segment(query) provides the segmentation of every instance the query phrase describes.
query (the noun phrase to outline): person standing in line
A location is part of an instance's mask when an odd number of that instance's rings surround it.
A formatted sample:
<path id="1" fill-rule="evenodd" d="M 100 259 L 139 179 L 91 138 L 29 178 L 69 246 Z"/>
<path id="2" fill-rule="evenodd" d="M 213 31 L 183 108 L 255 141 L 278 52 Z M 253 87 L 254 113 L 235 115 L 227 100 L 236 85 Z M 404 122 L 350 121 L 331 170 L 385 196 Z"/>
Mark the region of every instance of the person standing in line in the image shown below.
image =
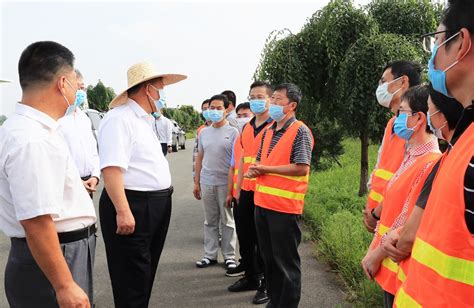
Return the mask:
<path id="1" fill-rule="evenodd" d="M 238 292 L 252 290 L 257 290 L 253 300 L 253 304 L 261 304 L 265 303 L 269 300 L 265 284 L 264 275 L 264 263 L 261 256 L 255 224 L 254 212 L 255 210 L 254 195 L 256 179 L 243 178 L 243 174 L 247 173 L 249 166 L 255 162 L 264 132 L 273 122 L 269 114 L 269 109 L 270 99 L 273 93 L 273 88 L 269 83 L 257 81 L 250 86 L 249 96 L 250 107 L 255 116 L 244 128 L 241 137 L 241 146 L 243 150 L 239 164 L 238 179 L 236 185 L 236 192 L 238 204 L 234 209 L 241 259 L 239 266 L 234 270 L 229 270 L 227 275 L 231 276 L 241 272 L 245 273 L 244 277 L 240 279 L 230 286 L 228 290 L 232 292 Z"/>
<path id="2" fill-rule="evenodd" d="M 144 62 L 132 66 L 127 70 L 128 87 L 110 103 L 111 109 L 104 118 L 99 129 L 99 153 L 105 188 L 100 199 L 99 208 L 102 231 L 106 250 L 107 262 L 112 285 L 115 307 L 144 307 L 148 306 L 159 261 L 168 230 L 171 215 L 173 190 L 168 162 L 164 156 L 160 142 L 154 130 L 155 118 L 152 114 L 159 110 L 160 98 L 164 97 L 164 87 L 186 79 L 186 76 L 177 74 L 161 74 L 150 63 Z"/>
<path id="3" fill-rule="evenodd" d="M 382 142 L 378 152 L 377 162 L 371 175 L 368 184 L 369 192 L 365 209 L 363 211 L 363 219 L 366 229 L 373 234 L 382 208 L 380 205 L 383 203 L 385 187 L 393 175 L 398 169 L 402 162 L 406 146 L 406 142 L 395 134 L 394 127 L 395 115 L 389 121 L 386 126 Z M 389 108 L 392 114 L 396 114 L 400 104 L 400 98 L 410 87 L 421 84 L 421 70 L 420 65 L 414 62 L 406 61 L 396 61 L 386 65 L 384 69 L 376 91 L 376 97 L 379 104 L 385 108 Z"/>
<path id="4" fill-rule="evenodd" d="M 12 240 L 5 272 L 5 293 L 10 307 L 89 307 L 93 306 L 93 269 L 96 240 L 96 216 L 93 204 L 84 187 L 68 148 L 58 129 L 58 119 L 73 111 L 78 88 L 74 66 L 74 55 L 70 50 L 60 44 L 50 41 L 41 41 L 30 44 L 21 54 L 18 66 L 20 84 L 22 89 L 22 99 L 16 106 L 15 113 L 0 127 L 0 229 Z"/>
<path id="5" fill-rule="evenodd" d="M 88 116 L 80 109 L 87 99 L 82 74 L 76 69 L 78 91 L 74 104 L 75 108 L 71 114 L 63 117 L 59 121 L 59 128 L 68 146 L 86 190 L 92 198 L 100 179 L 100 166 L 96 140 L 92 131 L 92 125 Z"/>
<path id="6" fill-rule="evenodd" d="M 265 280 L 270 300 L 266 307 L 279 307 L 292 308 L 298 306 L 301 295 L 301 264 L 298 248 L 301 241 L 301 231 L 299 227 L 299 222 L 304 206 L 304 198 L 307 191 L 310 171 L 311 158 L 314 141 L 310 129 L 302 122 L 296 120 L 295 113 L 298 105 L 303 97 L 301 91 L 296 85 L 289 83 L 284 83 L 276 87 L 271 99 L 269 110 L 270 117 L 275 121 L 264 133 L 256 159 L 256 164 L 250 166 L 245 176 L 249 178 L 256 178 L 256 187 L 254 196 L 255 208 L 255 220 L 258 240 L 265 266 Z"/>
<path id="7" fill-rule="evenodd" d="M 207 127 L 211 125 L 212 125 L 212 121 L 209 120 L 209 99 L 207 99 L 202 102 L 201 107 L 201 115 L 205 123 L 199 127 L 197 129 L 194 143 L 193 152 L 193 161 L 192 159 L 193 167 L 192 171 L 193 177 L 193 181 L 194 183 L 195 171 L 195 166 L 196 158 L 198 153 L 198 149 L 199 137 L 202 130 Z"/>
<path id="8" fill-rule="evenodd" d="M 212 125 L 202 130 L 199 141 L 199 150 L 196 159 L 196 165 L 195 182 L 193 192 L 195 198 L 202 201 L 205 216 L 204 229 L 204 257 L 195 263 L 197 267 L 202 268 L 217 264 L 220 231 L 222 233 L 221 242 L 222 253 L 227 270 L 236 267 L 235 256 L 236 237 L 234 220 L 232 208 L 226 206 L 226 198 L 228 194 L 228 175 L 233 145 L 238 135 L 238 130 L 230 125 L 226 119 L 226 110 L 230 103 L 225 95 L 215 95 L 209 101 L 209 115 Z"/>
<path id="9" fill-rule="evenodd" d="M 238 129 L 239 129 L 239 126 L 237 120 L 236 121 L 237 117 L 236 111 L 235 109 L 237 105 L 236 96 L 234 92 L 230 90 L 225 90 L 220 94 L 226 96 L 229 102 L 229 106 L 226 110 L 226 118 L 230 125 Z"/>

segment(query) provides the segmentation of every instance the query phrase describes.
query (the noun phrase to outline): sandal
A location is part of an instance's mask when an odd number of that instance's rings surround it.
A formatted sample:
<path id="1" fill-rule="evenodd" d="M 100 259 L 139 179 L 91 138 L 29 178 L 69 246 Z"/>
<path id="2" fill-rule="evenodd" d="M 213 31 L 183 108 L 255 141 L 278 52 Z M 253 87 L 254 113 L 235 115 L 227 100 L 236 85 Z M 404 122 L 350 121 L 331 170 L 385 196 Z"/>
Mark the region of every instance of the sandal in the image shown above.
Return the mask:
<path id="1" fill-rule="evenodd" d="M 237 266 L 236 261 L 233 259 L 227 259 L 225 260 L 225 264 L 226 270 L 228 270 L 235 269 Z"/>
<path id="2" fill-rule="evenodd" d="M 208 258 L 205 257 L 200 260 L 196 262 L 196 266 L 199 268 L 203 268 L 208 267 L 208 266 L 217 264 L 217 260 L 212 260 Z"/>

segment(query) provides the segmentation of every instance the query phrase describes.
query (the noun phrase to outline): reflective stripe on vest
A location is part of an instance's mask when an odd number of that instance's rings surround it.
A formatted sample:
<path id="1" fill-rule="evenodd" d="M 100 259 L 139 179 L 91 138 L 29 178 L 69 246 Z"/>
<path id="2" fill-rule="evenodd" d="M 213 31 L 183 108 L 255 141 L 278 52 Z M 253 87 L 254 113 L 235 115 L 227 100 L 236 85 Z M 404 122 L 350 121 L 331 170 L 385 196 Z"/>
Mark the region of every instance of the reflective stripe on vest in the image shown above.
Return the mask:
<path id="1" fill-rule="evenodd" d="M 467 260 L 447 255 L 433 246 L 419 238 L 417 238 L 412 254 L 412 258 L 420 263 L 433 270 L 441 276 L 448 279 L 474 286 L 474 261 Z"/>
<path id="2" fill-rule="evenodd" d="M 422 306 L 416 302 L 413 298 L 408 295 L 403 288 L 404 287 L 401 287 L 398 292 L 396 297 L 395 304 L 396 307 L 419 308 L 423 307 Z"/>
<path id="3" fill-rule="evenodd" d="M 309 175 L 301 176 L 289 176 L 269 173 L 261 176 L 257 177 L 254 199 L 256 205 L 265 208 L 275 211 L 292 214 L 302 214 L 304 203 L 304 198 L 308 187 Z M 290 125 L 286 131 L 275 146 L 271 153 L 268 155 L 273 135 L 273 130 L 269 128 L 262 143 L 261 156 L 261 165 L 278 166 L 290 164 L 291 150 L 299 128 L 304 125 L 301 121 L 296 121 Z"/>
<path id="4" fill-rule="evenodd" d="M 369 212 L 374 208 L 376 208 L 384 199 L 384 194 L 385 188 L 388 182 L 392 177 L 394 172 L 396 172 L 402 163 L 405 151 L 405 141 L 397 136 L 393 132 L 393 124 L 396 118 L 397 117 L 392 117 L 385 128 L 383 142 L 381 146 L 383 148 L 379 158 L 378 167 L 372 174 L 370 189 L 367 201 L 366 208 Z"/>

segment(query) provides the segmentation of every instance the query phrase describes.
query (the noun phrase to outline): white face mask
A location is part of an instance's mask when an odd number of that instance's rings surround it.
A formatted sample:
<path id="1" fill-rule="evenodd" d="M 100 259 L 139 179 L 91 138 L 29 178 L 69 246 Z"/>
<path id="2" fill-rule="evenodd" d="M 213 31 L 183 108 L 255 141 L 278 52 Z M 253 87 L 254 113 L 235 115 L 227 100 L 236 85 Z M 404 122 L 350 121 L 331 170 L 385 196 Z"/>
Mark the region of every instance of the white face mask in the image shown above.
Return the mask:
<path id="1" fill-rule="evenodd" d="M 389 108 L 392 100 L 393 96 L 401 90 L 401 87 L 393 93 L 388 92 L 388 86 L 392 83 L 402 78 L 404 76 L 401 76 L 389 82 L 386 82 L 378 86 L 376 90 L 376 94 L 377 100 L 379 104 L 386 108 Z"/>
<path id="2" fill-rule="evenodd" d="M 245 124 L 247 124 L 252 118 L 250 117 L 248 118 L 236 118 L 236 120 L 238 124 L 239 127 L 238 127 L 241 132 Z"/>

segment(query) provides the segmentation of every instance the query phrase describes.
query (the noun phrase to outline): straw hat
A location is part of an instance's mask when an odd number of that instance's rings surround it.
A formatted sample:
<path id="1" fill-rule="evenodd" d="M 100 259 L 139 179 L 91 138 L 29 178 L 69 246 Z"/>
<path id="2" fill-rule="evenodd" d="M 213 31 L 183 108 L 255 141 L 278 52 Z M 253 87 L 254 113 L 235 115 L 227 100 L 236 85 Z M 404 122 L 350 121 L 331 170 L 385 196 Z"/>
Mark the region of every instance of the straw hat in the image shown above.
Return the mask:
<path id="1" fill-rule="evenodd" d="M 134 65 L 129 68 L 127 72 L 128 83 L 128 87 L 122 92 L 118 95 L 110 102 L 109 107 L 112 108 L 119 106 L 127 102 L 128 96 L 127 91 L 131 88 L 141 83 L 157 78 L 161 77 L 163 81 L 163 85 L 165 86 L 176 83 L 183 80 L 187 78 L 187 76 L 179 74 L 161 74 L 155 69 L 151 63 L 146 62 L 142 62 Z"/>

